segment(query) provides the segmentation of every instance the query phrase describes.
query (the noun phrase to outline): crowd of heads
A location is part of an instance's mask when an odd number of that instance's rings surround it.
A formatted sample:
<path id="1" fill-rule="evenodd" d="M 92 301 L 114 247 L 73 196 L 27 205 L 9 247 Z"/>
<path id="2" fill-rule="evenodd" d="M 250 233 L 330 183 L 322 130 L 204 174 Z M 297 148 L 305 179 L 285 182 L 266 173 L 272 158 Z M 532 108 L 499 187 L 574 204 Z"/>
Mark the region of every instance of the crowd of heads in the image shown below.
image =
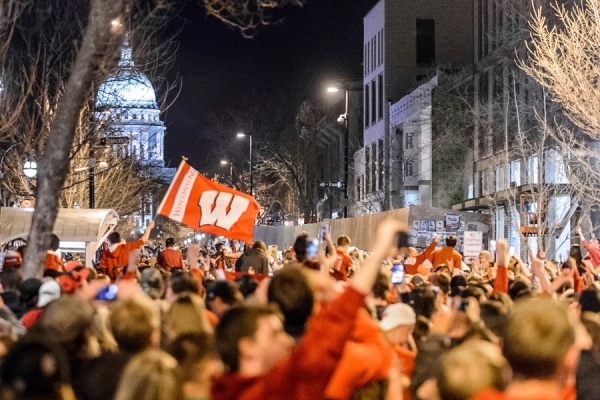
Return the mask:
<path id="1" fill-rule="evenodd" d="M 2 286 L 0 310 L 0 399 L 145 399 L 240 398 L 249 393 L 261 393 L 264 397 L 277 398 L 286 384 L 294 391 L 286 398 L 374 398 L 445 400 L 510 398 L 518 391 L 534 390 L 531 398 L 573 398 L 574 394 L 598 398 L 595 373 L 600 371 L 600 286 L 589 272 L 595 272 L 579 246 L 574 246 L 565 265 L 538 258 L 542 251 L 525 263 L 518 255 L 509 255 L 504 242 L 499 242 L 497 252 L 484 251 L 467 266 L 450 259 L 435 266 L 440 249 L 453 256 L 456 241 L 448 237 L 445 249 L 394 248 L 390 242 L 387 249 L 368 252 L 352 247 L 352 239 L 344 235 L 320 244 L 316 254 L 310 237 L 302 233 L 289 248 L 279 249 L 259 241 L 241 248 L 220 243 L 211 247 L 194 246 L 181 250 L 175 239 L 166 239 L 165 248 L 185 252 L 184 268 L 166 268 L 157 261 L 161 248 L 152 244 L 135 251 L 135 265 L 115 279 L 103 271 L 78 265 L 68 271 L 71 275 L 49 273 L 42 279 L 23 279 L 18 252 L 6 252 L 0 280 Z M 400 264 L 404 272 L 400 280 L 393 275 Z M 113 232 L 109 241 L 120 244 L 121 238 Z M 59 241 L 51 242 L 52 252 L 59 252 Z M 538 382 L 533 390 L 527 383 Z"/>

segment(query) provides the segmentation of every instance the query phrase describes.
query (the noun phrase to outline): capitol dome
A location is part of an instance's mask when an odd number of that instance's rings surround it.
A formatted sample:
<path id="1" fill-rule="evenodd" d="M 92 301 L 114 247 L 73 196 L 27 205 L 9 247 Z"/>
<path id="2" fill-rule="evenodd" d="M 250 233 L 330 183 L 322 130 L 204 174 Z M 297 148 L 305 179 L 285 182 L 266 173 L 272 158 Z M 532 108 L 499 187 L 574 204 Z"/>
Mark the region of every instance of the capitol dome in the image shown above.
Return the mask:
<path id="1" fill-rule="evenodd" d="M 96 109 L 99 111 L 112 108 L 127 108 L 158 109 L 154 89 L 149 79 L 143 74 L 136 69 L 131 56 L 131 48 L 126 40 L 121 51 L 121 58 L 118 64 L 118 72 L 110 76 L 100 85 L 96 100 Z"/>

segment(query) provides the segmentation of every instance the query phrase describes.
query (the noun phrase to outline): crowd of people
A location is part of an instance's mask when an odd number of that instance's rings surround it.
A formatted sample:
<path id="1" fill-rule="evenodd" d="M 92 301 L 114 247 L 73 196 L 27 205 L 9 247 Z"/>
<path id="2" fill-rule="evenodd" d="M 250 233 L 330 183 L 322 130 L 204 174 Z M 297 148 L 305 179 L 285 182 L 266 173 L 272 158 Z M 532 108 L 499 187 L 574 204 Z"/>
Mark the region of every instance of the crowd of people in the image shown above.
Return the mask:
<path id="1" fill-rule="evenodd" d="M 93 269 L 59 252 L 60 240 L 53 236 L 42 279 L 22 279 L 20 268 L 22 248 L 5 252 L 0 280 L 0 399 L 172 400 L 223 399 L 420 399 L 424 400 L 511 399 L 600 399 L 600 282 L 600 248 L 596 240 L 587 241 L 579 231 L 588 255 L 574 245 L 565 264 L 546 259 L 542 249 L 525 261 L 509 250 L 506 240 L 497 241 L 495 252 L 484 251 L 467 266 L 455 249 L 457 237 L 449 236 L 441 247 L 438 238 L 422 252 L 408 246 L 405 224 L 388 219 L 379 226 L 369 253 L 351 247 L 351 238 L 341 235 L 335 243 L 327 233 L 323 244 L 301 233 L 292 247 L 282 250 L 259 241 L 239 249 L 232 245 L 188 246 L 182 255 L 175 238 L 167 238 L 164 249 L 147 245 L 152 224 L 140 240 L 125 243 L 116 231 L 110 235 Z"/>

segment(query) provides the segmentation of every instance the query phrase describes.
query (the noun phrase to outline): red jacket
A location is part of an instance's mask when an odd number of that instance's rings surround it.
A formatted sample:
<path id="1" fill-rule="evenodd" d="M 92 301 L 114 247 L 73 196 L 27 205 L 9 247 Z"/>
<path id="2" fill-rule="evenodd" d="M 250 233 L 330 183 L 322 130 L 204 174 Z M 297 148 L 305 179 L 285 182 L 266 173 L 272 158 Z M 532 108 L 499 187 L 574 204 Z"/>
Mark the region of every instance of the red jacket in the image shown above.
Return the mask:
<path id="1" fill-rule="evenodd" d="M 355 328 L 351 338 L 345 345 L 342 357 L 326 390 L 324 397 L 328 399 L 350 399 L 353 392 L 369 383 L 382 380 L 387 377 L 392 358 L 391 347 L 381 330 L 364 308 L 357 313 Z"/>
<path id="2" fill-rule="evenodd" d="M 588 251 L 590 259 L 594 268 L 597 268 L 600 263 L 600 250 L 597 249 L 585 240 L 581 242 Z"/>
<path id="3" fill-rule="evenodd" d="M 128 266 L 129 254 L 131 251 L 144 245 L 144 240 L 137 240 L 132 242 L 123 244 L 119 244 L 114 247 L 112 251 L 109 249 L 105 249 L 101 256 L 100 260 L 99 267 L 105 269 L 109 277 L 113 278 L 113 269 L 116 267 L 124 267 Z"/>
<path id="4" fill-rule="evenodd" d="M 167 248 L 159 253 L 157 259 L 157 263 L 163 267 L 166 271 L 170 271 L 172 267 L 173 268 L 184 268 L 183 258 L 180 252 L 172 248 Z"/>
<path id="5" fill-rule="evenodd" d="M 421 265 L 425 260 L 429 259 L 431 254 L 435 249 L 438 243 L 434 241 L 421 253 L 414 258 L 408 258 L 405 263 L 405 271 L 407 274 L 414 275 L 418 273 L 427 276 L 430 272 Z"/>
<path id="6" fill-rule="evenodd" d="M 311 318 L 308 328 L 302 339 L 289 356 L 279 362 L 267 373 L 261 376 L 251 377 L 246 377 L 236 373 L 222 375 L 213 382 L 211 400 L 309 400 L 322 398 L 326 388 L 342 356 L 346 342 L 350 337 L 353 331 L 357 312 L 364 302 L 364 295 L 350 287 L 325 310 Z"/>

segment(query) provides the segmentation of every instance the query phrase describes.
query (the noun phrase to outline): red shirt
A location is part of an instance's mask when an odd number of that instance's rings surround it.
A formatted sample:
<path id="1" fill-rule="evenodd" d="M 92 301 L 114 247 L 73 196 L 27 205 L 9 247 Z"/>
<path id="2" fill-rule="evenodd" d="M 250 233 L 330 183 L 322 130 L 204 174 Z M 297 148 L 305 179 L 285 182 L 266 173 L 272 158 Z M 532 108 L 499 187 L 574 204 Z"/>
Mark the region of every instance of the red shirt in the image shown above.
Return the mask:
<path id="1" fill-rule="evenodd" d="M 163 267 L 166 271 L 170 271 L 172 267 L 173 268 L 184 268 L 183 258 L 180 252 L 172 248 L 168 248 L 160 252 L 157 258 L 157 263 Z"/>
<path id="2" fill-rule="evenodd" d="M 341 281 L 348 281 L 348 271 L 352 264 L 352 258 L 348 254 L 338 249 L 336 251 L 338 255 L 342 257 L 342 262 L 339 270 L 334 270 L 332 274 L 335 279 Z"/>
<path id="3" fill-rule="evenodd" d="M 264 375 L 252 377 L 247 377 L 236 373 L 224 374 L 214 380 L 210 399 L 215 400 L 299 400 L 318 399 L 322 398 L 326 388 L 342 356 L 346 341 L 350 338 L 354 328 L 357 313 L 364 303 L 364 295 L 349 286 L 345 292 L 332 302 L 327 309 L 312 317 L 307 330 L 300 342 L 294 349 L 291 354 L 279 362 Z"/>
<path id="4" fill-rule="evenodd" d="M 112 251 L 109 249 L 105 249 L 100 259 L 99 267 L 105 269 L 109 277 L 113 278 L 113 269 L 117 267 L 125 267 L 128 265 L 129 253 L 133 250 L 145 245 L 143 240 L 137 240 L 132 242 L 123 244 L 119 244 L 114 247 Z"/>
<path id="5" fill-rule="evenodd" d="M 44 270 L 44 271 L 49 270 L 54 270 L 59 272 L 63 272 L 64 268 L 64 266 L 61 259 L 59 258 L 57 254 L 50 250 L 47 253 L 45 261 Z"/>

